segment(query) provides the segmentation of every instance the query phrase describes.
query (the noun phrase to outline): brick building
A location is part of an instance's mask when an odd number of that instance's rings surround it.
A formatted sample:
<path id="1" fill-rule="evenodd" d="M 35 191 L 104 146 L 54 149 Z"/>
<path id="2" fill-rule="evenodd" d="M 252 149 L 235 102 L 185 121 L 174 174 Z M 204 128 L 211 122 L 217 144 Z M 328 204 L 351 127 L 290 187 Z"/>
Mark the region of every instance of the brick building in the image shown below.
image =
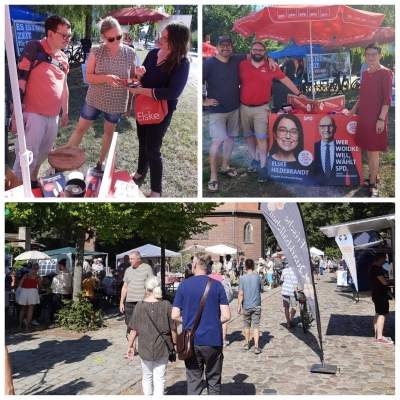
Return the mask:
<path id="1" fill-rule="evenodd" d="M 208 232 L 194 236 L 186 242 L 186 247 L 196 244 L 203 246 L 209 246 L 223 244 L 235 248 L 239 251 L 245 251 L 245 258 L 251 258 L 256 261 L 265 254 L 265 220 L 263 215 L 259 209 L 259 203 L 233 202 L 229 202 L 220 206 L 210 215 L 205 218 L 206 223 L 217 225 Z M 216 261 L 219 259 L 218 255 L 213 255 L 212 259 Z"/>

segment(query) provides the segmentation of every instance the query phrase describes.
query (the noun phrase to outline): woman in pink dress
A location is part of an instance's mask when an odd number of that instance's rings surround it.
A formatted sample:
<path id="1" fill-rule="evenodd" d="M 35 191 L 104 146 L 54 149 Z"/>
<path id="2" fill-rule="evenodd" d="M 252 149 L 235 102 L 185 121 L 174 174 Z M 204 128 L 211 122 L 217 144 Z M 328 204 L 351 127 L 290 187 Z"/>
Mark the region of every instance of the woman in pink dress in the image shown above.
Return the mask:
<path id="1" fill-rule="evenodd" d="M 369 68 L 363 72 L 359 98 L 353 107 L 350 111 L 350 115 L 354 115 L 358 108 L 358 119 L 355 137 L 355 142 L 357 146 L 367 151 L 368 162 L 370 171 L 369 178 L 364 180 L 364 186 L 369 187 L 370 197 L 375 198 L 379 197 L 377 186 L 378 181 L 379 151 L 386 151 L 387 147 L 388 129 L 387 125 L 388 121 L 388 109 L 391 104 L 392 90 L 392 73 L 389 69 L 382 66 L 379 62 L 382 56 L 381 48 L 374 44 L 369 44 L 365 50 L 365 55 Z"/>

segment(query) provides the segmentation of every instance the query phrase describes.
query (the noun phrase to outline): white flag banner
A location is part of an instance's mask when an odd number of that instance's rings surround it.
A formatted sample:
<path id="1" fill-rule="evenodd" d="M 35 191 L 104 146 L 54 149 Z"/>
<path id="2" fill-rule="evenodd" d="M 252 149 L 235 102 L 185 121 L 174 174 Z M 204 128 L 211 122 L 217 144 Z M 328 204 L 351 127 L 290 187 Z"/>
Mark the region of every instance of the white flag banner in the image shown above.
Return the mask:
<path id="1" fill-rule="evenodd" d="M 347 234 L 345 235 L 340 235 L 335 237 L 336 242 L 340 250 L 341 250 L 342 256 L 346 263 L 348 267 L 348 271 L 349 271 L 354 283 L 356 289 L 358 292 L 358 285 L 357 276 L 356 263 L 354 253 L 354 249 L 353 238 L 351 234 Z"/>
<path id="2" fill-rule="evenodd" d="M 310 257 L 306 234 L 301 214 L 297 203 L 273 202 L 261 203 L 260 208 L 275 237 L 295 274 L 306 296 L 315 319 L 316 319 L 315 300 L 312 272 L 310 262 Z"/>

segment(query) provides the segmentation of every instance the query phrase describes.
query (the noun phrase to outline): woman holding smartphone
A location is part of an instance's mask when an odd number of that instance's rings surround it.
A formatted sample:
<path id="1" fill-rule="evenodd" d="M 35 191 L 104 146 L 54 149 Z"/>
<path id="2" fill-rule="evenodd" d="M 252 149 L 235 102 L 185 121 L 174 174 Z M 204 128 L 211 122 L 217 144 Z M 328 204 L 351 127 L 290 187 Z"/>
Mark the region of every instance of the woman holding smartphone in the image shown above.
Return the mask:
<path id="1" fill-rule="evenodd" d="M 124 113 L 128 118 L 133 95 L 128 93 L 120 81 L 135 77 L 135 64 L 136 54 L 132 48 L 122 43 L 122 30 L 117 20 L 111 17 L 107 17 L 100 21 L 100 37 L 105 42 L 97 47 L 93 47 L 89 56 L 86 69 L 86 79 L 89 85 L 85 103 L 81 111 L 78 124 L 68 143 L 69 146 L 79 146 L 83 137 L 101 113 L 105 114 L 104 131 L 100 156 L 96 169 L 103 170 L 102 165 L 109 150 L 115 128 Z"/>

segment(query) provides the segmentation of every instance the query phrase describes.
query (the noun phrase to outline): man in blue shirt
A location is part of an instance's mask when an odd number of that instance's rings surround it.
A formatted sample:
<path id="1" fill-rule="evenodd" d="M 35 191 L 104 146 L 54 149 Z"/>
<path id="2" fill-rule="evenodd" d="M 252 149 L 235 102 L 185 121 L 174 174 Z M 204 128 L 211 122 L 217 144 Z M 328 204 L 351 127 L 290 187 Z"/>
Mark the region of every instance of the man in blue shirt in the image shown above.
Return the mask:
<path id="1" fill-rule="evenodd" d="M 209 106 L 210 115 L 209 130 L 212 141 L 210 149 L 210 168 L 211 172 L 210 179 L 208 183 L 208 192 L 215 193 L 219 191 L 218 173 L 223 174 L 231 178 L 236 178 L 239 174 L 230 168 L 229 164 L 234 145 L 234 138 L 239 136 L 239 63 L 249 57 L 245 54 L 233 54 L 233 50 L 232 39 L 227 36 L 218 36 L 216 44 L 218 55 L 203 62 L 203 79 L 206 83 L 207 92 L 207 96 L 203 101 L 203 106 Z M 221 168 L 218 172 L 220 150 L 223 143 L 223 159 Z M 275 65 L 272 59 L 270 61 L 270 68 L 275 70 Z"/>
<path id="2" fill-rule="evenodd" d="M 201 395 L 203 387 L 203 371 L 205 371 L 208 395 L 220 395 L 223 358 L 222 349 L 222 323 L 229 321 L 231 317 L 228 300 L 223 287 L 219 281 L 213 280 L 208 293 L 200 321 L 194 336 L 194 355 L 185 360 L 186 373 L 187 379 L 188 395 Z M 174 320 L 182 324 L 182 329 L 192 329 L 209 278 L 206 274 L 207 266 L 212 258 L 209 254 L 202 252 L 194 253 L 192 265 L 192 271 L 194 275 L 191 279 L 184 280 L 179 286 L 174 301 L 171 315 Z"/>
<path id="3" fill-rule="evenodd" d="M 238 306 L 238 314 L 242 313 L 242 306 L 243 308 L 243 315 L 245 342 L 244 349 L 249 350 L 250 329 L 251 325 L 253 326 L 254 336 L 255 354 L 260 354 L 261 350 L 258 346 L 260 333 L 259 328 L 261 313 L 261 294 L 264 290 L 261 276 L 254 272 L 254 261 L 251 259 L 246 259 L 245 266 L 248 274 L 241 276 L 239 283 Z"/>

